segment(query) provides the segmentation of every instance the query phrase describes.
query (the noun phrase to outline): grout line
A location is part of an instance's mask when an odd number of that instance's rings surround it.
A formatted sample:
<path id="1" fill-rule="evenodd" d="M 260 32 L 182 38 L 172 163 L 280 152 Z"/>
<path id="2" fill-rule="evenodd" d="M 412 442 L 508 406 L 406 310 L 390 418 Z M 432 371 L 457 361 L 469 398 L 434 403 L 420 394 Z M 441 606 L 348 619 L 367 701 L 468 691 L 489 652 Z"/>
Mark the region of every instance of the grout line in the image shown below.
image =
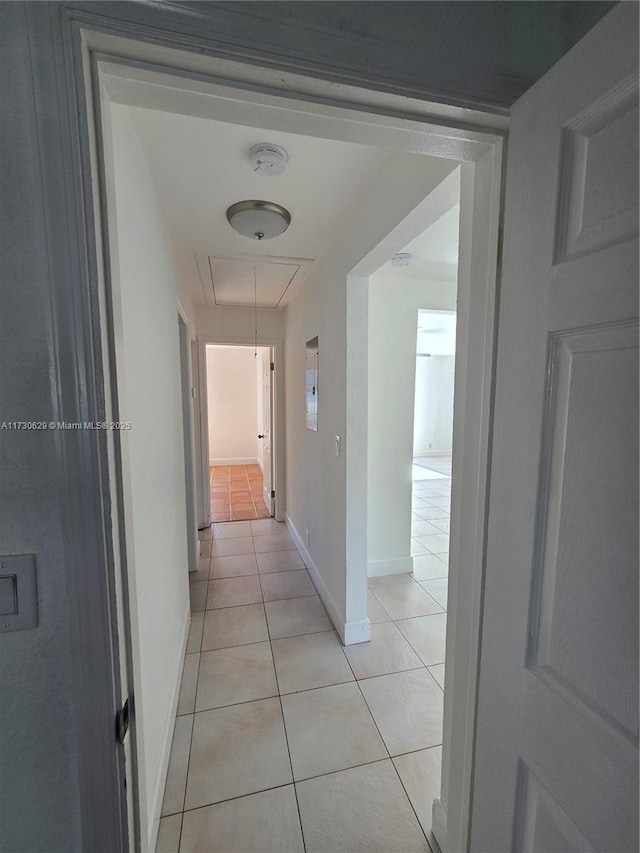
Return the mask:
<path id="1" fill-rule="evenodd" d="M 280 707 L 286 746 L 288 755 L 295 800 L 298 816 L 303 848 L 306 853 L 306 844 L 304 836 L 304 830 L 302 822 L 294 773 L 288 735 L 279 683 L 273 650 L 273 642 L 271 636 L 268 619 L 266 617 L 266 607 L 265 609 L 265 618 L 268 636 L 278 695 L 278 699 Z M 264 606 L 264 592 L 262 589 L 261 579 L 260 586 L 263 597 L 263 608 Z"/>
<path id="2" fill-rule="evenodd" d="M 388 747 L 380 729 L 370 708 L 362 689 L 347 655 L 345 652 L 345 657 L 354 677 L 355 682 L 357 685 L 361 696 L 373 722 L 377 732 L 389 759 L 391 759 L 391 756 Z"/>
<path id="3" fill-rule="evenodd" d="M 392 757 L 391 761 L 393 769 L 394 770 L 407 799 L 416 819 L 418 826 L 426 841 L 428 847 L 432 852 L 432 849 L 424 829 L 411 799 L 393 759 Z M 400 757 L 399 755 L 394 757 Z"/>

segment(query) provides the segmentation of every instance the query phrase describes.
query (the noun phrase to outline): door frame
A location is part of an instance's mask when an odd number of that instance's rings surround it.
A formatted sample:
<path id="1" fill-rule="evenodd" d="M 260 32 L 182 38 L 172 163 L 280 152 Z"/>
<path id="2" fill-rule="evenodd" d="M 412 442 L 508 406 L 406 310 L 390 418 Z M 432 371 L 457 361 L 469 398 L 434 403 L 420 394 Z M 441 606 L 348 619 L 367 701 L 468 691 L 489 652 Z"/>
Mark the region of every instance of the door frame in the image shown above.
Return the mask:
<path id="1" fill-rule="evenodd" d="M 480 442 L 470 412 L 464 412 L 463 428 L 454 439 L 476 460 L 476 483 L 472 495 L 453 497 L 454 512 L 467 502 L 474 529 L 465 544 L 478 546 L 463 578 L 452 572 L 450 584 L 454 606 L 466 618 L 449 621 L 445 713 L 443 790 L 434 825 L 443 852 L 467 850 L 482 598 L 495 335 L 497 260 L 504 144 L 508 123 L 504 111 L 483 112 L 401 95 L 379 81 L 369 88 L 351 86 L 349 76 L 334 69 L 329 73 L 319 62 L 313 70 L 317 77 L 301 76 L 308 69 L 277 52 L 267 60 L 257 45 L 221 44 L 213 22 L 191 26 L 192 11 L 132 9 L 128 19 L 82 6 L 52 4 L 47 21 L 26 9 L 30 27 L 52 43 L 52 58 L 33 67 L 41 91 L 50 91 L 63 117 L 56 126 L 67 180 L 59 183 L 47 173 L 47 209 L 53 227 L 56 209 L 66 209 L 65 244 L 71 258 L 64 270 L 69 286 L 53 293 L 55 324 L 66 333 L 56 338 L 56 359 L 72 367 L 64 388 L 73 401 L 86 381 L 96 393 L 95 405 L 100 413 L 109 376 L 103 376 L 103 349 L 98 318 L 100 282 L 109 280 L 99 172 L 91 142 L 98 91 L 97 64 L 107 53 L 129 65 L 148 65 L 193 79 L 223 80 L 235 86 L 239 94 L 250 92 L 301 102 L 328 117 L 347 114 L 376 128 L 381 137 L 411 136 L 413 151 L 462 160 L 462 175 L 471 201 L 468 268 L 462 273 L 479 285 L 482 321 L 473 323 L 478 346 L 465 355 L 465 380 L 470 388 L 473 375 L 480 381 L 473 401 L 484 425 Z M 78 708 L 82 819 L 87 847 L 96 850 L 125 850 L 121 828 L 127 811 L 122 768 L 111 732 L 88 737 L 96 728 L 95 707 L 111 707 L 114 693 L 114 669 L 103 661 L 118 659 L 113 543 L 105 536 L 97 570 L 100 579 L 94 586 L 81 584 L 76 594 L 83 605 L 77 608 L 78 665 L 92 680 L 94 691 L 90 701 Z M 347 422 L 357 421 L 364 373 L 352 356 L 366 337 L 357 308 L 367 277 L 354 273 L 349 278 L 347 317 L 348 353 Z M 85 482 L 96 483 L 96 523 L 109 529 L 111 513 L 108 455 L 104 435 L 83 446 Z M 346 536 L 347 596 L 360 596 L 366 585 L 366 567 L 353 536 Z M 366 501 L 348 474 L 346 500 L 347 529 L 366 519 Z M 362 453 L 356 442 L 362 434 L 350 427 L 345 443 L 348 471 L 366 472 L 356 464 Z M 70 564 L 74 577 L 84 573 L 82 542 Z M 276 498 L 276 513 L 284 511 L 283 477 L 279 477 L 280 502 Z M 452 564 L 467 551 L 452 541 Z M 100 640 L 89 645 L 79 642 L 84 633 Z M 166 15 L 181 22 L 174 29 L 166 27 Z M 282 463 L 281 435 L 276 447 Z M 216 338 L 210 342 L 242 343 Z M 50 141 L 41 135 L 42 149 Z M 147 16 L 158 11 L 159 21 Z M 282 352 L 275 354 L 282 366 Z"/>
<path id="2" fill-rule="evenodd" d="M 277 521 L 284 521 L 286 505 L 285 497 L 286 463 L 284 442 L 285 430 L 280 426 L 284 424 L 285 412 L 284 370 L 283 365 L 284 343 L 281 339 L 263 338 L 258 335 L 257 346 L 271 348 L 274 369 L 272 373 L 272 396 L 275 401 L 271 408 L 272 462 L 272 488 L 275 492 L 275 509 L 274 516 Z M 241 336 L 197 335 L 199 371 L 199 427 L 201 438 L 201 456 L 200 463 L 203 494 L 209 499 L 209 474 L 210 460 L 209 445 L 206 349 L 207 345 L 218 345 L 252 347 L 256 346 L 256 340 Z M 210 501 L 204 508 L 205 527 L 211 524 L 211 508 Z"/>
<path id="3" fill-rule="evenodd" d="M 199 545 L 197 515 L 196 457 L 195 442 L 195 431 L 193 419 L 193 404 L 194 372 L 191 360 L 192 346 L 191 325 L 187 314 L 178 300 L 177 311 L 178 315 L 179 337 L 181 364 L 181 395 L 183 407 L 183 439 L 185 447 L 185 489 L 187 505 L 187 526 L 189 571 L 196 571 L 199 557 Z"/>

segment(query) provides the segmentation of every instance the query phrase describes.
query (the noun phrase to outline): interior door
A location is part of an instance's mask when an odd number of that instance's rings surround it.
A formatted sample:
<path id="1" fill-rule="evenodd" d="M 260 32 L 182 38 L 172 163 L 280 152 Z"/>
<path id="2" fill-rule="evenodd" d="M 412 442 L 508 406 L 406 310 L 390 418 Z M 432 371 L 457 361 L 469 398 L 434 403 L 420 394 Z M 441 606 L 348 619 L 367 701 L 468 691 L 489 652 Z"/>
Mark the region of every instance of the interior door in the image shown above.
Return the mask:
<path id="1" fill-rule="evenodd" d="M 272 351 L 263 349 L 262 354 L 262 445 L 263 471 L 263 499 L 271 517 L 275 514 L 275 500 L 273 496 L 273 464 L 272 441 L 273 389 Z"/>
<path id="2" fill-rule="evenodd" d="M 628 853 L 638 850 L 638 604 L 638 11 L 636 3 L 621 3 L 513 106 L 509 144 L 490 502 L 470 849 L 475 853 L 601 851 Z"/>

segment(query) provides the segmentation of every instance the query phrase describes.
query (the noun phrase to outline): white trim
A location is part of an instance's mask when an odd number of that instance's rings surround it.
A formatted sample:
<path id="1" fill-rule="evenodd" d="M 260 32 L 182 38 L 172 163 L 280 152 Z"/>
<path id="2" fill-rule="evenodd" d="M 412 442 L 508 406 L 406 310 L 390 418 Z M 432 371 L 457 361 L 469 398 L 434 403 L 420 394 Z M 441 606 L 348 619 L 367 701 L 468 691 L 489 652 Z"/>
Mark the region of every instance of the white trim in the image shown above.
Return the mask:
<path id="1" fill-rule="evenodd" d="M 260 465 L 259 461 L 257 457 L 234 457 L 232 458 L 210 458 L 209 463 L 210 467 L 217 466 L 248 465 Z"/>
<path id="2" fill-rule="evenodd" d="M 272 458 L 273 478 L 272 487 L 275 492 L 275 518 L 279 521 L 285 521 L 285 492 L 286 476 L 285 431 L 286 416 L 284 378 L 284 339 L 263 337 L 258 336 L 258 347 L 271 347 L 274 369 L 273 379 L 275 404 L 272 408 Z M 255 346 L 255 339 L 244 336 L 229 336 L 210 334 L 197 335 L 200 388 L 200 420 L 202 460 L 202 477 L 205 494 L 209 495 L 209 442 L 206 363 L 206 345 L 220 345 Z M 205 526 L 211 523 L 210 501 L 208 507 L 208 521 Z M 250 463 L 236 463 L 241 464 L 259 464 L 255 459 Z"/>
<path id="3" fill-rule="evenodd" d="M 368 563 L 367 572 L 367 577 L 377 577 L 385 575 L 408 573 L 413 572 L 413 556 L 406 556 L 388 560 L 373 561 Z"/>
<path id="4" fill-rule="evenodd" d="M 368 619 L 351 622 L 347 622 L 331 595 L 310 554 L 303 540 L 288 514 L 285 514 L 285 522 L 293 540 L 302 557 L 314 585 L 328 613 L 329 617 L 345 646 L 357 643 L 370 641 L 370 623 Z"/>
<path id="5" fill-rule="evenodd" d="M 135 72 L 139 77 L 146 72 L 145 63 L 169 73 L 176 68 L 184 89 L 208 86 L 204 101 L 213 108 L 237 100 L 262 114 L 270 108 L 290 111 L 309 133 L 309 122 L 329 121 L 344 128 L 354 142 L 365 136 L 365 143 L 416 153 L 432 153 L 468 164 L 479 162 L 486 155 L 494 165 L 493 182 L 498 184 L 505 119 L 455 107 L 410 99 L 394 93 L 392 98 L 378 91 L 346 86 L 341 89 L 343 102 L 336 107 L 336 85 L 324 79 L 303 78 L 288 71 L 267 72 L 260 66 L 219 59 L 176 29 L 173 43 L 167 35 L 166 40 L 180 50 L 163 47 L 155 43 L 143 26 L 132 22 L 126 39 L 88 28 L 92 25 L 106 27 L 88 11 L 83 13 L 84 25 L 82 35 L 92 59 L 100 49 L 108 54 L 111 67 L 124 56 L 139 62 Z M 363 378 L 356 345 L 367 333 L 361 331 L 362 317 L 351 301 L 354 291 L 366 288 L 366 278 L 371 271 L 359 269 L 350 275 L 347 291 L 347 422 L 349 426 L 344 444 L 347 463 L 347 529 L 352 532 L 358 525 L 361 537 L 363 505 L 366 531 L 366 497 L 363 503 L 358 484 L 362 480 L 361 459 L 356 447 L 358 431 L 352 428 L 352 414 L 359 423 L 357 411 L 362 396 L 351 399 L 353 377 Z M 363 609 L 366 598 L 366 553 L 362 555 L 354 538 L 349 533 L 346 545 L 346 611 L 355 618 L 348 622 L 341 615 L 312 561 L 310 571 L 325 604 L 330 610 L 345 643 L 366 641 L 370 628 Z M 461 683 L 463 712 L 451 724 L 457 731 L 473 725 L 476 699 L 475 686 L 482 600 L 474 594 L 483 585 L 484 551 L 481 547 L 473 563 L 481 569 L 471 578 L 474 587 L 467 616 L 466 647 L 461 638 L 455 651 L 456 667 L 467 668 L 469 677 L 464 690 Z M 468 809 L 453 809 L 448 801 L 448 817 L 456 826 L 452 836 L 450 826 L 438 839 L 446 853 L 467 849 Z M 473 743 L 464 736 L 464 771 L 461 776 L 457 766 L 449 789 L 462 803 L 470 792 Z M 276 518 L 284 518 L 285 482 L 277 466 Z M 284 395 L 279 393 L 277 411 L 281 426 L 277 450 L 284 459 Z M 450 683 L 456 680 L 453 663 L 448 649 L 447 668 L 454 675 L 448 678 L 445 693 L 445 720 L 452 703 L 446 699 L 451 692 Z M 457 740 L 445 723 L 444 768 L 450 761 L 449 749 Z M 78 183 L 89 197 L 87 178 L 79 172 Z M 444 843 L 457 834 L 463 840 L 460 848 Z M 71 9 L 63 12 L 67 25 L 78 12 Z M 73 282 L 83 293 L 87 286 L 77 275 Z M 484 517 L 473 518 L 475 529 L 484 528 Z M 125 59 L 121 76 L 132 74 L 132 69 Z M 355 461 L 358 475 L 354 480 L 349 458 Z M 67 83 L 70 91 L 80 82 L 72 77 Z M 67 148 L 73 149 L 77 140 L 74 134 Z M 79 102 L 81 124 L 87 120 Z M 480 279 L 485 273 L 486 263 L 477 274 Z M 478 192 L 478 215 L 483 200 Z M 280 370 L 284 360 L 276 357 Z M 495 253 L 495 246 L 491 243 L 489 251 Z M 218 74 L 218 82 L 209 84 Z M 205 466 L 209 455 L 203 454 Z"/>
<path id="6" fill-rule="evenodd" d="M 172 696 L 171 709 L 164 735 L 160 765 L 160 770 L 156 779 L 152 802 L 152 810 L 148 818 L 148 850 L 155 851 L 168 770 L 169 762 L 179 698 L 181 684 L 191 620 L 190 606 L 188 604 L 186 612 L 185 624 L 181 646 L 179 659 L 182 663 L 178 668 L 177 677 L 175 682 Z"/>

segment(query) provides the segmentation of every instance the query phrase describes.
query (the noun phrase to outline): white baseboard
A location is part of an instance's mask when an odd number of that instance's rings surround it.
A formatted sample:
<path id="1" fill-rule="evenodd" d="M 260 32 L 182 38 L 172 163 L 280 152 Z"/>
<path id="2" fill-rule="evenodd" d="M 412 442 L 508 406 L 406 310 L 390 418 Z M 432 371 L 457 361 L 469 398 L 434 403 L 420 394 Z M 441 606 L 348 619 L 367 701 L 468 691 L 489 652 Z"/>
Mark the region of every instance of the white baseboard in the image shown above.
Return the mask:
<path id="1" fill-rule="evenodd" d="M 259 461 L 257 457 L 239 457 L 235 458 L 210 458 L 209 463 L 210 467 L 240 465 L 260 465 Z"/>
<path id="2" fill-rule="evenodd" d="M 327 611 L 330 618 L 344 645 L 348 645 L 370 641 L 370 624 L 369 619 L 347 622 L 334 600 L 316 566 L 303 540 L 289 516 L 285 513 L 285 521 L 288 529 L 306 565 L 313 583 Z"/>
<path id="3" fill-rule="evenodd" d="M 368 563 L 367 570 L 367 576 L 372 577 L 413 572 L 413 556 L 401 557 L 389 560 L 373 561 Z"/>
<path id="4" fill-rule="evenodd" d="M 154 851 L 156 846 L 167 775 L 180 690 L 186 650 L 191 622 L 190 604 L 188 603 L 179 660 L 180 664 L 173 690 L 170 714 L 164 734 L 160 767 L 155 783 L 151 809 L 147 826 L 148 850 Z"/>

